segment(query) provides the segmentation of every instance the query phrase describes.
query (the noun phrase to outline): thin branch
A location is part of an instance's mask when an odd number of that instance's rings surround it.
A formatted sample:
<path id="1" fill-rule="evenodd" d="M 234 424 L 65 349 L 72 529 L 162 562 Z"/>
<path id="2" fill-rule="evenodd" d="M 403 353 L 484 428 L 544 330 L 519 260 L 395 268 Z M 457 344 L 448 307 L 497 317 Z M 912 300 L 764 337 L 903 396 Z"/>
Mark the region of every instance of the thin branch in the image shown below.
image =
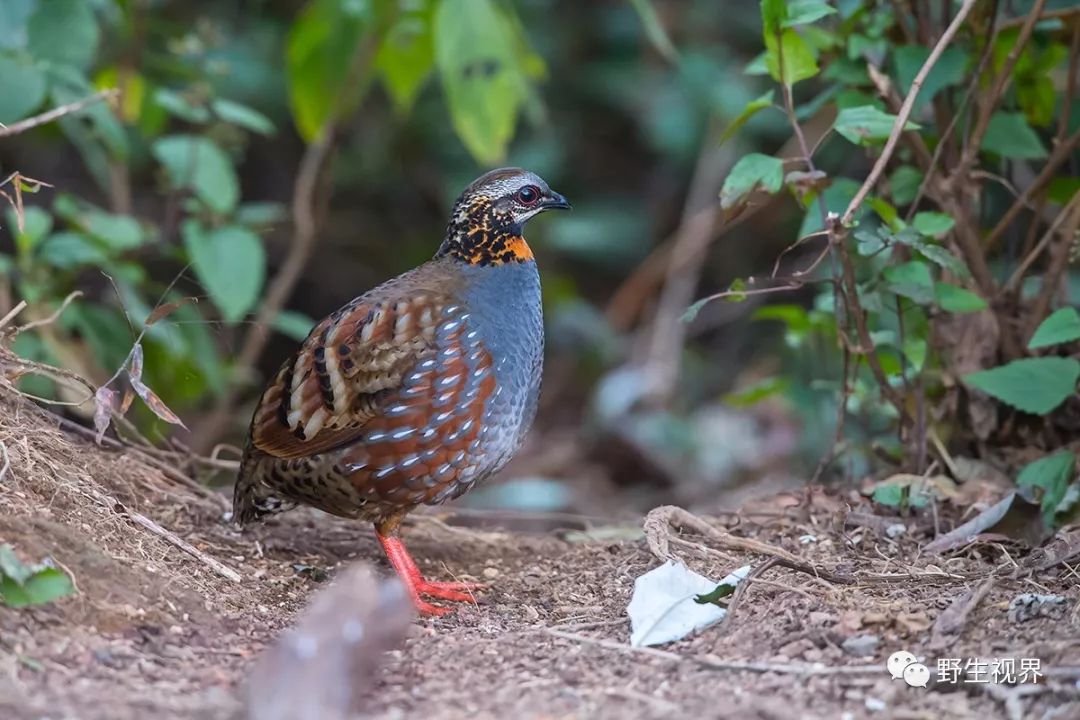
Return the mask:
<path id="1" fill-rule="evenodd" d="M 983 140 L 987 131 L 992 114 L 1005 90 L 1012 79 L 1013 70 L 1033 31 L 1046 4 L 1046 0 L 1037 0 L 1025 20 L 1016 41 L 997 76 L 990 92 L 984 97 L 976 123 L 960 161 L 956 175 L 962 179 L 967 177 L 968 171 L 974 164 Z"/>
<path id="2" fill-rule="evenodd" d="M 862 186 L 849 204 L 841 219 L 841 226 L 850 226 L 854 215 L 883 174 L 910 117 L 917 97 L 928 75 L 968 16 L 978 0 L 966 0 L 932 50 L 927 59 L 916 75 L 901 107 L 882 152 Z"/>
<path id="3" fill-rule="evenodd" d="M 2 482 L 10 467 L 10 460 L 6 446 L 1 440 L 0 443 L 0 454 L 3 458 L 3 464 L 0 468 L 0 482 Z"/>
<path id="4" fill-rule="evenodd" d="M 1047 315 L 1054 296 L 1061 288 L 1061 282 L 1068 268 L 1070 253 L 1077 231 L 1080 226 L 1080 204 L 1069 203 L 1073 206 L 1067 211 L 1062 212 L 1067 218 L 1060 230 L 1060 242 L 1055 245 L 1046 270 L 1043 274 L 1043 281 L 1039 294 L 1031 305 L 1031 310 L 1028 316 L 1023 333 L 1023 338 L 1030 338 L 1036 327 Z"/>
<path id="5" fill-rule="evenodd" d="M 0 124 L 0 138 L 13 136 L 51 122 L 63 117 L 80 111 L 87 107 L 103 100 L 111 100 L 119 95 L 119 89 L 111 88 L 79 100 L 58 107 L 51 110 L 7 126 Z"/>
<path id="6" fill-rule="evenodd" d="M 22 300 L 0 319 L 0 330 L 7 326 L 13 319 L 27 307 L 27 300 Z"/>
<path id="7" fill-rule="evenodd" d="M 199 550 L 193 545 L 148 517 L 125 506 L 116 499 L 91 488 L 88 491 L 97 501 L 110 510 L 127 517 L 133 522 L 161 538 L 204 564 L 218 574 L 234 582 L 238 583 L 242 581 L 242 577 L 239 573 Z"/>
<path id="8" fill-rule="evenodd" d="M 1032 250 L 1024 258 L 1010 277 L 1003 289 L 1007 292 L 1016 292 L 1020 289 L 1020 285 L 1027 271 L 1052 240 L 1062 224 L 1068 217 L 1080 200 L 1080 192 L 1077 192 L 1057 216 L 1050 227 Z M 1067 236 L 1064 241 L 1069 242 Z"/>
<path id="9" fill-rule="evenodd" d="M 46 318 L 30 322 L 25 325 L 17 327 L 11 332 L 13 336 L 36 328 L 55 323 L 60 316 L 73 301 L 78 298 L 83 296 L 82 290 L 76 290 L 67 295 L 61 304 L 59 308 Z M 0 327 L 3 327 L 4 323 L 0 321 Z"/>

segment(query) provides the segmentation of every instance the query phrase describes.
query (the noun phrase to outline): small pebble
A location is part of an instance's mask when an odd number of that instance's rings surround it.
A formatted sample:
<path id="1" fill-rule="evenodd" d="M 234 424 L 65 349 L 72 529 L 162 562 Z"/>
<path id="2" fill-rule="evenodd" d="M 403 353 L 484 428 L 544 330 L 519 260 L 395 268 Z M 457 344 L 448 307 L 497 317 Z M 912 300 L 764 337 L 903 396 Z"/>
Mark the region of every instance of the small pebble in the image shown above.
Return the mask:
<path id="1" fill-rule="evenodd" d="M 492 579 L 497 578 L 500 574 L 498 569 L 491 567 L 487 567 L 482 571 L 483 576 L 488 579 Z"/>

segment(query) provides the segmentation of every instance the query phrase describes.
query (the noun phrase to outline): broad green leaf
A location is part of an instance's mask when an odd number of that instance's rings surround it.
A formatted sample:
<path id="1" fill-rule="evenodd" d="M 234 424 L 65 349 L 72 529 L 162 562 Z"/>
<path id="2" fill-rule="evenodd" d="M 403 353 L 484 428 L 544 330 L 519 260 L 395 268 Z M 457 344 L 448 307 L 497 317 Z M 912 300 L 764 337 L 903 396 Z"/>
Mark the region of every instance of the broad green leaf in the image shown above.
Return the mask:
<path id="1" fill-rule="evenodd" d="M 759 153 L 752 153 L 740 159 L 732 169 L 725 180 L 720 193 L 721 205 L 723 209 L 728 209 L 736 205 L 757 188 L 770 193 L 777 193 L 783 185 L 783 160 Z"/>
<path id="2" fill-rule="evenodd" d="M 947 87 L 961 84 L 965 79 L 969 55 L 959 47 L 951 46 L 946 48 L 928 74 L 921 88 L 915 107 L 916 112 L 927 105 L 939 91 Z M 898 86 L 901 93 L 906 96 L 911 88 L 912 82 L 930 54 L 930 49 L 922 45 L 909 45 L 896 48 L 894 54 Z"/>
<path id="3" fill-rule="evenodd" d="M 51 231 L 53 224 L 53 217 L 44 210 L 36 206 L 24 207 L 23 218 L 23 229 L 19 229 L 17 216 L 14 208 L 8 208 L 5 213 L 9 232 L 14 236 L 16 248 L 20 254 L 30 253 Z"/>
<path id="4" fill-rule="evenodd" d="M 225 214 L 235 208 L 239 198 L 239 186 L 236 173 L 227 155 L 209 138 L 197 136 L 176 135 L 159 139 L 153 146 L 153 154 L 165 168 L 173 186 L 180 189 L 189 189 L 213 211 Z"/>
<path id="5" fill-rule="evenodd" d="M 41 106 L 46 96 L 46 79 L 43 73 L 35 63 L 24 57 L 14 57 L 0 56 L 0 123 L 11 124 L 26 117 Z"/>
<path id="6" fill-rule="evenodd" d="M 724 403 L 737 408 L 743 408 L 752 406 L 768 398 L 786 391 L 790 385 L 790 379 L 781 377 L 772 377 L 756 382 L 749 386 L 734 392 L 726 394 L 723 398 Z"/>
<path id="7" fill-rule="evenodd" d="M 871 105 L 866 105 L 842 109 L 838 114 L 833 126 L 836 131 L 851 142 L 858 145 L 870 145 L 885 141 L 889 137 L 897 116 L 882 111 Z M 919 130 L 920 126 L 910 121 L 905 124 L 904 130 Z"/>
<path id="8" fill-rule="evenodd" d="M 254 133 L 270 136 L 275 133 L 276 129 L 272 121 L 265 115 L 252 108 L 237 102 L 223 98 L 212 100 L 211 107 L 215 115 L 223 121 Z"/>
<path id="9" fill-rule="evenodd" d="M 887 267 L 882 273 L 889 289 L 897 294 L 907 297 L 917 303 L 922 304 L 932 303 L 935 297 L 933 279 L 929 267 L 926 263 L 918 261 L 911 261 L 901 264 Z"/>
<path id="10" fill-rule="evenodd" d="M 99 39 L 99 28 L 91 4 L 85 0 L 49 0 L 38 3 L 37 8 L 29 19 L 27 29 L 29 50 L 36 59 L 49 61 L 59 65 L 69 65 L 81 69 L 87 68 L 94 59 Z"/>
<path id="11" fill-rule="evenodd" d="M 774 98 L 774 91 L 770 90 L 757 98 L 748 102 L 740 113 L 728 126 L 723 132 L 719 138 L 718 145 L 721 145 L 729 139 L 759 111 L 772 106 Z"/>
<path id="12" fill-rule="evenodd" d="M 912 224 L 915 230 L 928 237 L 940 238 L 949 232 L 955 226 L 955 220 L 950 216 L 944 213 L 926 211 L 917 213 L 913 219 Z"/>
<path id="13" fill-rule="evenodd" d="M 98 245 L 81 233 L 61 232 L 49 236 L 38 250 L 37 260 L 58 269 L 69 269 L 88 266 L 95 267 L 103 267 L 109 262 L 109 258 Z"/>
<path id="14" fill-rule="evenodd" d="M 1058 96 L 1051 78 L 1047 77 L 1038 77 L 1029 82 L 1022 82 L 1017 84 L 1016 89 L 1017 101 L 1027 120 L 1033 125 L 1041 127 L 1049 126 L 1053 120 Z"/>
<path id="15" fill-rule="evenodd" d="M 639 16 L 647 37 L 652 45 L 666 58 L 671 61 L 678 60 L 678 54 L 653 5 L 651 0 L 629 0 Z"/>
<path id="16" fill-rule="evenodd" d="M 964 262 L 945 247 L 929 242 L 920 242 L 913 245 L 919 253 L 942 268 L 961 278 L 970 278 L 970 272 Z"/>
<path id="17" fill-rule="evenodd" d="M 760 7 L 763 26 L 763 35 L 767 36 L 779 33 L 788 17 L 788 4 L 787 0 L 761 0 Z"/>
<path id="18" fill-rule="evenodd" d="M 435 61 L 434 40 L 434 1 L 422 0 L 417 9 L 404 12 L 386 34 L 375 61 L 377 68 L 398 112 L 403 115 L 410 110 L 421 88 L 433 69 Z"/>
<path id="19" fill-rule="evenodd" d="M 980 149 L 1008 158 L 1023 159 L 1040 159 L 1047 157 L 1047 151 L 1038 135 L 1028 123 L 1023 114 L 998 111 L 992 115 Z"/>
<path id="20" fill-rule="evenodd" d="M 196 124 L 206 123 L 210 118 L 210 113 L 204 105 L 194 103 L 182 93 L 166 88 L 158 88 L 153 95 L 153 102 L 170 114 L 184 121 Z"/>
<path id="21" fill-rule="evenodd" d="M 967 375 L 963 379 L 967 384 L 988 394 L 1008 405 L 1024 412 L 1039 415 L 1050 413 L 1076 392 L 1076 383 L 1080 375 L 1080 362 L 1072 358 L 1052 357 L 1017 359 L 1005 365 Z"/>
<path id="22" fill-rule="evenodd" d="M 988 307 L 986 301 L 976 293 L 949 283 L 939 282 L 935 284 L 935 289 L 938 305 L 945 311 L 956 314 L 962 314 L 981 311 Z"/>
<path id="23" fill-rule="evenodd" d="M 25 49 L 27 42 L 27 26 L 36 4 L 35 0 L 4 0 L 0 5 L 0 26 L 3 30 L 0 34 L 0 50 L 16 50 Z"/>
<path id="24" fill-rule="evenodd" d="M 1041 507 L 1047 524 L 1052 524 L 1055 512 L 1066 494 L 1067 488 L 1074 478 L 1076 458 L 1072 452 L 1060 451 L 1031 462 L 1020 471 L 1016 482 L 1019 487 L 1036 487 L 1042 489 Z"/>
<path id="25" fill-rule="evenodd" d="M 787 17 L 782 23 L 782 27 L 788 28 L 811 23 L 838 11 L 822 0 L 787 0 Z"/>
<path id="26" fill-rule="evenodd" d="M 486 165 L 496 164 L 505 157 L 507 146 L 513 134 L 518 112 L 526 96 L 526 80 L 518 60 L 520 56 L 512 42 L 513 34 L 508 23 L 492 0 L 443 0 L 436 13 L 435 36 L 436 61 L 455 130 L 466 147 L 477 161 Z"/>
<path id="27" fill-rule="evenodd" d="M 10 577 L 5 575 L 0 576 L 0 602 L 10 607 L 19 608 L 45 604 L 74 593 L 74 587 L 70 577 L 61 570 L 51 567 L 44 567 L 37 570 L 21 584 Z"/>
<path id="28" fill-rule="evenodd" d="M 814 52 L 802 37 L 794 29 L 787 29 L 778 35 L 766 34 L 764 38 L 766 47 L 766 66 L 773 79 L 790 86 L 802 80 L 814 77 L 819 72 Z"/>
<path id="29" fill-rule="evenodd" d="M 900 507 L 904 501 L 906 487 L 898 484 L 881 484 L 875 488 L 872 496 L 873 502 L 890 507 Z"/>
<path id="30" fill-rule="evenodd" d="M 908 165 L 903 165 L 896 168 L 889 177 L 889 181 L 892 199 L 896 206 L 903 207 L 913 202 L 924 177 L 923 173 L 915 167 Z"/>
<path id="31" fill-rule="evenodd" d="M 197 276 L 222 314 L 226 321 L 235 322 L 243 318 L 259 299 L 265 276 L 265 252 L 258 236 L 246 228 L 239 226 L 226 226 L 208 231 L 192 219 L 184 223 L 182 232 L 186 249 Z"/>
<path id="32" fill-rule="evenodd" d="M 297 341 L 301 341 L 305 340 L 315 324 L 314 320 L 308 316 L 298 312 L 292 311 L 281 311 L 274 319 L 272 323 L 274 329 L 292 339 Z"/>
<path id="33" fill-rule="evenodd" d="M 1080 339 L 1080 314 L 1072 307 L 1063 307 L 1050 315 L 1039 325 L 1028 344 L 1028 349 L 1036 349 L 1073 341 Z"/>
<path id="34" fill-rule="evenodd" d="M 335 114 L 348 114 L 357 106 L 368 84 L 348 77 L 358 48 L 371 24 L 371 4 L 352 0 L 313 0 L 292 25 L 287 44 L 286 73 L 290 105 L 296 125 L 302 137 L 308 141 L 315 139 Z"/>

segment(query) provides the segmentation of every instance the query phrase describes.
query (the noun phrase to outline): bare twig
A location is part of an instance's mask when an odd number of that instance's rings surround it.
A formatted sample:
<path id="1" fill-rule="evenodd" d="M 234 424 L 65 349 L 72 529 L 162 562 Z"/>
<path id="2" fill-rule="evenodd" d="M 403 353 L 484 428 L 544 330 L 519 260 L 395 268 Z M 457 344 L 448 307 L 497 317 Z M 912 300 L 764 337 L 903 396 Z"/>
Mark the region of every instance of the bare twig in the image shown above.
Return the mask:
<path id="1" fill-rule="evenodd" d="M 226 566 L 219 561 L 207 555 L 190 543 L 146 516 L 128 508 L 113 497 L 105 495 L 90 487 L 88 492 L 100 503 L 114 512 L 127 517 L 140 526 L 168 542 L 201 562 L 218 574 L 238 584 L 242 579 L 241 575 L 234 570 Z"/>
<path id="2" fill-rule="evenodd" d="M 7 326 L 18 314 L 27 307 L 27 300 L 22 300 L 0 319 L 0 330 Z"/>
<path id="3" fill-rule="evenodd" d="M 717 670 L 788 674 L 803 676 L 863 675 L 880 674 L 882 670 L 880 665 L 846 666 L 826 666 L 818 664 L 796 663 L 777 663 L 742 661 L 726 661 L 710 655 L 697 655 L 685 656 L 670 652 L 647 647 L 636 647 L 610 640 L 561 631 L 551 628 L 542 628 L 541 632 L 562 639 L 592 645 L 619 652 L 641 655 L 667 661 L 680 663 L 685 662 L 693 663 L 709 669 Z"/>
<path id="4" fill-rule="evenodd" d="M 32 117 L 7 126 L 0 124 L 0 138 L 10 137 L 54 121 L 67 115 L 75 113 L 102 100 L 110 100 L 118 96 L 119 92 L 116 88 L 110 88 L 79 100 L 66 104 Z"/>
<path id="5" fill-rule="evenodd" d="M 0 443 L 0 454 L 3 458 L 3 464 L 0 468 L 0 482 L 2 482 L 10 467 L 10 460 L 6 446 L 1 440 Z"/>
<path id="6" fill-rule="evenodd" d="M 1036 245 L 1022 260 L 1007 282 L 1004 287 L 1006 292 L 1017 292 L 1028 270 L 1051 242 L 1061 226 L 1074 210 L 1074 206 L 1080 203 L 1080 191 L 1078 191 L 1061 211 Z M 1072 239 L 1067 236 L 1063 238 L 1063 242 L 1070 243 Z"/>
<path id="7" fill-rule="evenodd" d="M 13 336 L 36 328 L 55 323 L 60 316 L 73 301 L 78 298 L 83 296 L 82 290 L 76 290 L 67 295 L 58 309 L 44 319 L 33 321 L 22 326 L 15 328 L 12 332 Z M 0 322 L 0 327 L 3 327 L 4 322 Z"/>
<path id="8" fill-rule="evenodd" d="M 965 0 L 958 12 L 935 45 L 927 59 L 916 75 L 909 91 L 902 104 L 882 152 L 865 181 L 851 201 L 841 218 L 841 224 L 846 227 L 850 225 L 857 211 L 883 174 L 910 117 L 917 97 L 927 77 L 975 5 L 978 0 Z"/>
<path id="9" fill-rule="evenodd" d="M 955 174 L 962 182 L 966 180 L 969 170 L 973 167 L 989 125 L 992 114 L 1005 90 L 1012 79 L 1014 67 L 1027 44 L 1045 6 L 1047 0 L 1036 0 L 1024 21 L 1016 41 L 1005 60 L 990 91 L 982 99 L 976 122 L 960 160 L 959 167 Z"/>
<path id="10" fill-rule="evenodd" d="M 1043 282 L 1039 293 L 1032 304 L 1024 326 L 1023 337 L 1030 338 L 1039 323 L 1047 316 L 1054 295 L 1061 290 L 1061 282 L 1068 268 L 1070 253 L 1077 232 L 1080 227 L 1080 204 L 1070 203 L 1071 207 L 1061 213 L 1067 217 L 1059 231 L 1060 241 L 1053 246 L 1048 265 L 1043 275 Z"/>

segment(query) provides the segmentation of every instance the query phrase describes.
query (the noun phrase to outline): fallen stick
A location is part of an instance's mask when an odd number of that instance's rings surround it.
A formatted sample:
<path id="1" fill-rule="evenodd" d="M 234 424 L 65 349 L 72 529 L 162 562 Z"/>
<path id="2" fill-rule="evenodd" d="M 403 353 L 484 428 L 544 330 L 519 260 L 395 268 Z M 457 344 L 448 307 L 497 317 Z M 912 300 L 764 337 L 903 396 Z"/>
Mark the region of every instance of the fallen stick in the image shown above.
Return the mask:
<path id="1" fill-rule="evenodd" d="M 137 524 L 195 558 L 220 575 L 234 582 L 240 583 L 242 578 L 239 573 L 226 566 L 219 561 L 207 555 L 190 543 L 142 514 L 131 510 L 114 498 L 103 494 L 91 488 L 88 492 L 100 503 L 114 512 L 126 516 Z"/>

